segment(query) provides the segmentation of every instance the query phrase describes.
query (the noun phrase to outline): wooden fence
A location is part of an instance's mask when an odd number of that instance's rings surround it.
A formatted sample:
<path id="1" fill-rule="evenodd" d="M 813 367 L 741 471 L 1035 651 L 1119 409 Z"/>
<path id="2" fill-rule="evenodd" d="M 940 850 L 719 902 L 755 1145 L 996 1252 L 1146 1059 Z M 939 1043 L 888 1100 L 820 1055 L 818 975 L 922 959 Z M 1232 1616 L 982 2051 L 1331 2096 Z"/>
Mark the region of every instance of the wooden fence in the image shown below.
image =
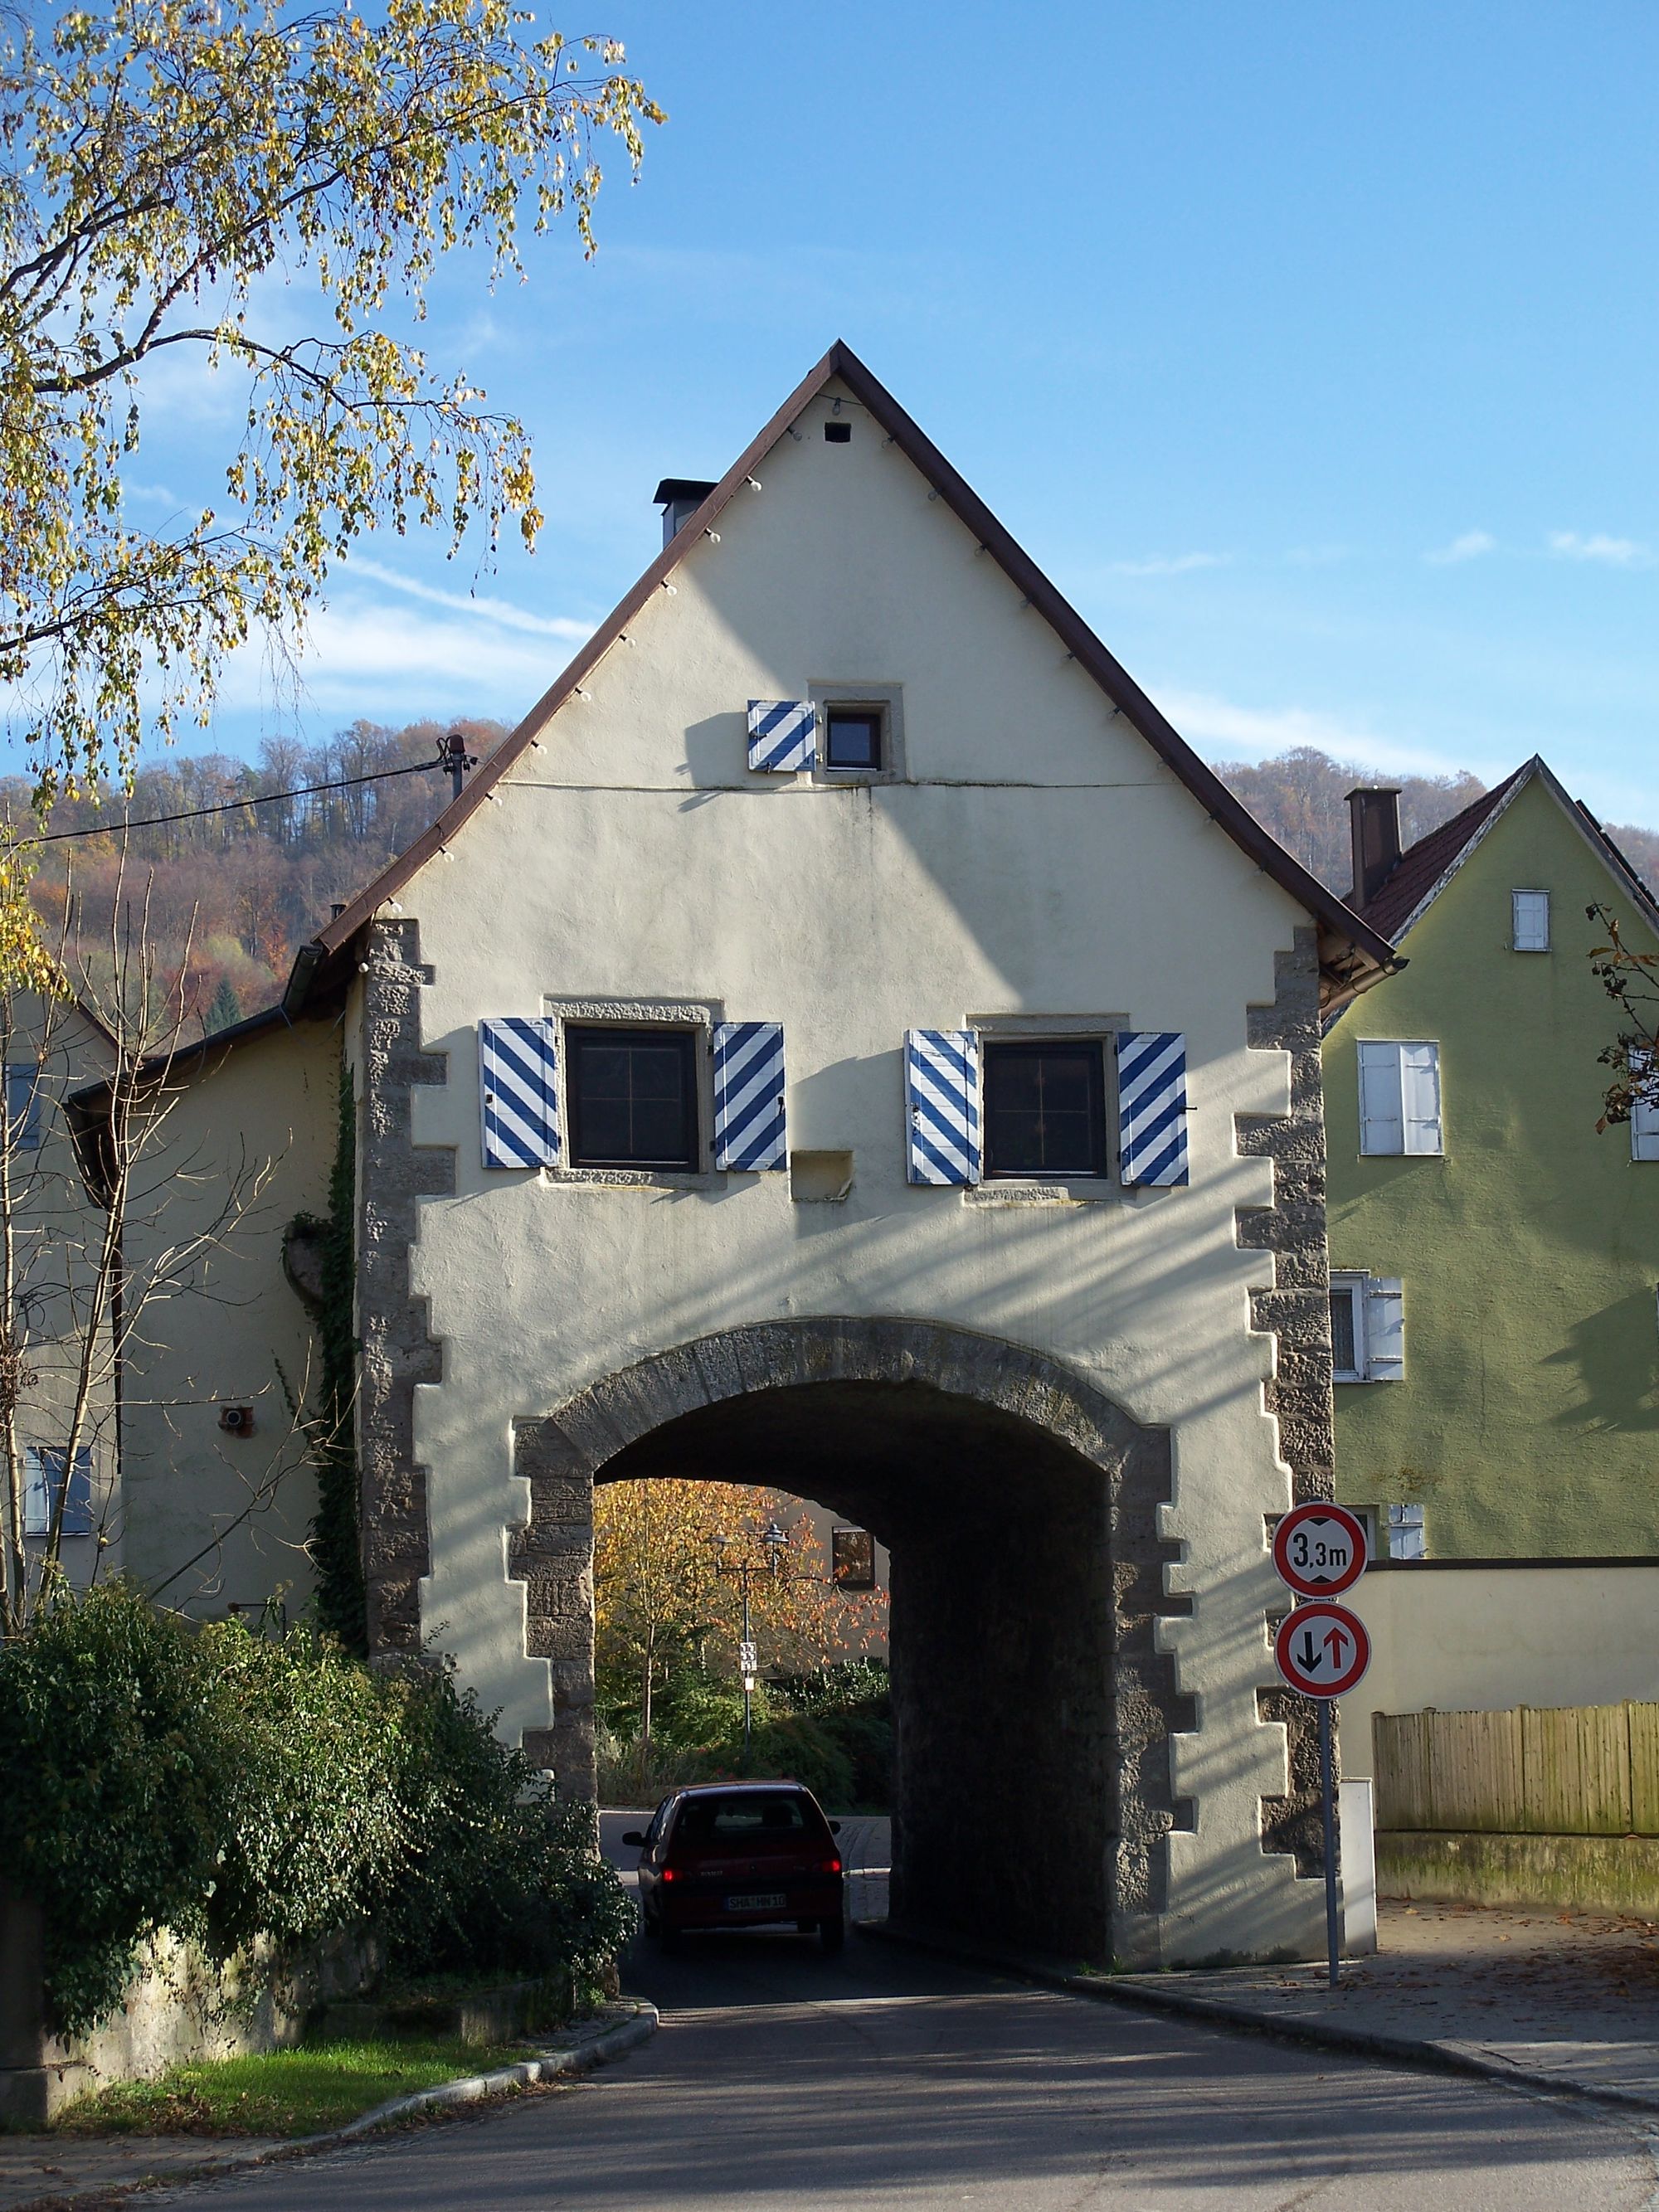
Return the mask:
<path id="1" fill-rule="evenodd" d="M 1438 1711 L 1373 1716 L 1376 1825 L 1380 1831 L 1659 1836 L 1659 1704 L 1628 1703 L 1606 1706 L 1466 1712 Z"/>

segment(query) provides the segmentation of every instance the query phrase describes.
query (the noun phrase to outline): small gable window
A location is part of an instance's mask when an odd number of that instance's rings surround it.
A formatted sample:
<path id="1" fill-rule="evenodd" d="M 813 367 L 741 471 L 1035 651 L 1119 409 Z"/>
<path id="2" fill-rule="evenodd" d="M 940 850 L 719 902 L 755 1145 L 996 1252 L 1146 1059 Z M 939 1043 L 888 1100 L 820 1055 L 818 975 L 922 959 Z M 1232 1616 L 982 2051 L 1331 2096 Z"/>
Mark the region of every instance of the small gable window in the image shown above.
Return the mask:
<path id="1" fill-rule="evenodd" d="M 696 1032 L 666 1028 L 572 1028 L 566 1031 L 568 1101 L 571 1127 L 570 1162 L 574 1167 L 695 1170 L 698 1164 Z"/>
<path id="2" fill-rule="evenodd" d="M 988 1042 L 982 1047 L 987 1174 L 994 1176 L 1105 1176 L 1107 1164 L 1103 1048 L 1098 1041 Z"/>
<path id="3" fill-rule="evenodd" d="M 876 772 L 884 767 L 884 710 L 878 706 L 830 705 L 825 711 L 824 765 L 830 769 Z"/>
<path id="4" fill-rule="evenodd" d="M 1443 1152 L 1438 1044 L 1426 1042 L 1361 1041 L 1358 1046 L 1362 1155 L 1438 1155 Z"/>
<path id="5" fill-rule="evenodd" d="M 1550 949 L 1550 896 L 1547 890 L 1517 889 L 1511 891 L 1512 915 L 1512 949 L 1518 952 L 1547 953 Z"/>

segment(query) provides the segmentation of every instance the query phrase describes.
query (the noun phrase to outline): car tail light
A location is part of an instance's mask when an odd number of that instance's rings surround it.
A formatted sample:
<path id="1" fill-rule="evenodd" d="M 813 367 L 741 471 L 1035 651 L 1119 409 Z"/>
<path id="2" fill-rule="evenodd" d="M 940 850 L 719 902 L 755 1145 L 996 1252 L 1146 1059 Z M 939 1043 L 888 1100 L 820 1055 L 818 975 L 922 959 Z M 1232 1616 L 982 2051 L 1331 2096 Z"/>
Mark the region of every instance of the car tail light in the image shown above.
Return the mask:
<path id="1" fill-rule="evenodd" d="M 678 1869 L 672 1866 L 666 1865 L 660 1870 L 660 1880 L 665 1883 L 670 1882 L 678 1878 Z"/>

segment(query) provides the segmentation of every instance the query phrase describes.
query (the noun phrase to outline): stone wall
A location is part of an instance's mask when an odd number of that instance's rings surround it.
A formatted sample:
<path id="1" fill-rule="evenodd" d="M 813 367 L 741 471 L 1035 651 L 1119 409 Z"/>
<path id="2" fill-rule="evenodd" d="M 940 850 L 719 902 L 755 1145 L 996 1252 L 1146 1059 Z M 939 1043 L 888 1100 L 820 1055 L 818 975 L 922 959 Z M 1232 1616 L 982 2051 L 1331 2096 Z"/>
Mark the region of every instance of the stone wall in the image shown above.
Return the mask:
<path id="1" fill-rule="evenodd" d="M 262 1948 L 220 1967 L 207 1960 L 198 1947 L 163 1929 L 145 1944 L 119 2013 L 86 2033 L 61 2039 L 48 2033 L 41 1978 L 44 1930 L 40 1908 L 0 1882 L 0 2124 L 40 2128 L 72 2099 L 120 2080 L 151 2078 L 175 2063 L 198 2058 L 223 2058 L 275 2050 L 299 2042 L 313 2007 L 332 1999 L 349 1996 L 371 1984 L 380 1964 L 375 1947 L 368 1939 L 338 1937 L 278 1966 Z"/>
<path id="2" fill-rule="evenodd" d="M 446 1081 L 446 1058 L 422 1051 L 418 992 L 431 973 L 421 964 L 416 923 L 379 921 L 368 933 L 358 1228 L 358 1288 L 361 1351 L 358 1414 L 364 1562 L 369 1650 L 374 1656 L 419 1651 L 421 1638 L 419 1583 L 431 1564 L 425 1469 L 416 1464 L 413 1437 L 414 1386 L 441 1380 L 441 1349 L 428 1333 L 426 1300 L 412 1292 L 410 1271 L 421 1197 L 453 1194 L 454 1153 L 412 1143 L 410 1088 Z"/>
<path id="3" fill-rule="evenodd" d="M 1292 1471 L 1292 1503 L 1334 1495 L 1334 1451 L 1326 1204 L 1326 1163 L 1316 931 L 1297 928 L 1293 950 L 1275 958 L 1275 1000 L 1247 1009 L 1250 1048 L 1288 1053 L 1291 1060 L 1289 1113 L 1279 1116 L 1237 1115 L 1235 1133 L 1240 1154 L 1273 1161 L 1273 1202 L 1267 1207 L 1239 1211 L 1236 1239 L 1241 1247 L 1270 1251 L 1273 1259 L 1273 1285 L 1252 1292 L 1252 1326 L 1273 1336 L 1273 1370 L 1263 1387 L 1264 1408 L 1276 1419 L 1280 1455 Z M 1294 1856 L 1299 1876 L 1322 1875 L 1323 1864 L 1316 1718 L 1309 1699 L 1275 1685 L 1257 1696 L 1260 1717 L 1285 1725 L 1287 1746 L 1287 1791 L 1261 1799 L 1262 1849 Z"/>

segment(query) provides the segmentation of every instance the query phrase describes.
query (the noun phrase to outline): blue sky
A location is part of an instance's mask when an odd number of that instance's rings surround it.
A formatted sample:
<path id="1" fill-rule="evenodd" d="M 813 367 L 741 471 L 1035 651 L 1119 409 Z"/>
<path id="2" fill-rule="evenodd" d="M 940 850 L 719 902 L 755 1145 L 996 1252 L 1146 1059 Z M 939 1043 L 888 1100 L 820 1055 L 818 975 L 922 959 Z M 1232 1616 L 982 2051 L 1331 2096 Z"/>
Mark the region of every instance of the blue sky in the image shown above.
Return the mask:
<path id="1" fill-rule="evenodd" d="M 844 336 L 920 420 L 1204 754 L 1251 759 L 1304 740 L 1383 770 L 1472 769 L 1491 781 L 1536 750 L 1604 817 L 1659 826 L 1659 13 L 1648 2 L 1344 6 L 1191 0 L 1003 8 L 848 0 L 831 11 L 617 0 L 564 28 L 612 30 L 668 114 L 635 189 L 612 168 L 591 264 L 562 237 L 533 250 L 528 284 L 488 296 L 475 264 L 446 270 L 424 337 L 435 357 L 466 368 L 533 429 L 549 526 L 534 558 L 510 551 L 491 575 L 415 541 L 379 540 L 341 573 L 293 696 L 251 658 L 234 673 L 211 741 L 251 753 L 264 732 L 318 736 L 353 716 L 521 713 L 653 552 L 659 475 L 719 475 L 833 337 Z M 216 440 L 234 431 L 234 398 L 183 378 L 153 420 L 137 474 L 157 497 L 214 495 Z"/>

